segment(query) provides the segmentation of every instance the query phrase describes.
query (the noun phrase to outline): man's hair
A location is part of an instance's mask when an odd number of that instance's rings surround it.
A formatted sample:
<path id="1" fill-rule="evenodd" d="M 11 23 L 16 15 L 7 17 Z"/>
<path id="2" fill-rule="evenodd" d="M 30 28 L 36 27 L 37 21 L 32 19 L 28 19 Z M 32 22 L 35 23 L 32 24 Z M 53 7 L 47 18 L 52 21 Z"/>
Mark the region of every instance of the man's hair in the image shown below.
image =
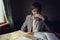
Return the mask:
<path id="1" fill-rule="evenodd" d="M 32 10 L 36 8 L 41 12 L 42 8 L 41 4 L 37 2 L 34 2 L 32 5 Z"/>

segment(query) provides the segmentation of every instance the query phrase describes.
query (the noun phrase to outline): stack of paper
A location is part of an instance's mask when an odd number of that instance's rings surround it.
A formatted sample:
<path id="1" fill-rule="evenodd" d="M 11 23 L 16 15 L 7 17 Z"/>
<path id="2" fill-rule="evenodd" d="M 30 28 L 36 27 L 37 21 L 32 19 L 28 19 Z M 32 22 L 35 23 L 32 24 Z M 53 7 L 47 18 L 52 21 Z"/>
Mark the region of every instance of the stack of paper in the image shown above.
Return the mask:
<path id="1" fill-rule="evenodd" d="M 40 32 L 36 32 L 38 33 L 34 33 L 34 37 L 38 38 L 42 38 L 44 40 L 60 40 L 55 36 L 56 35 L 52 33 Z"/>
<path id="2" fill-rule="evenodd" d="M 55 34 L 51 33 L 44 33 L 48 39 L 49 40 L 59 40 L 57 36 Z"/>

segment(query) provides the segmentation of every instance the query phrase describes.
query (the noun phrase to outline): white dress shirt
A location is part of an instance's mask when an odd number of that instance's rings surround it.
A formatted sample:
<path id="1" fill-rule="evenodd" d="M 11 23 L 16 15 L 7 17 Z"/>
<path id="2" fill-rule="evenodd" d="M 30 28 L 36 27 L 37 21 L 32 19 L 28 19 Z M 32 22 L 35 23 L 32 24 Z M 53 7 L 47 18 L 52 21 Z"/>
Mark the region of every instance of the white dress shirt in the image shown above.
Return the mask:
<path id="1" fill-rule="evenodd" d="M 38 20 L 34 18 L 34 15 L 33 18 L 33 32 L 38 32 L 39 22 Z"/>

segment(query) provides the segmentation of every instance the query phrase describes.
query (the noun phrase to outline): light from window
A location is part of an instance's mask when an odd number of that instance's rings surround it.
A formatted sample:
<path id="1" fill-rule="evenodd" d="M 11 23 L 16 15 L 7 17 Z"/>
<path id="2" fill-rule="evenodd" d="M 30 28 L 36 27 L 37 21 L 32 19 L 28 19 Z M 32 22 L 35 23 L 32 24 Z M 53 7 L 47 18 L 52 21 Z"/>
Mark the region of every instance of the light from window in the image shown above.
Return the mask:
<path id="1" fill-rule="evenodd" d="M 5 10 L 3 2 L 3 0 L 0 0 L 0 26 L 6 25 L 8 23 Z"/>

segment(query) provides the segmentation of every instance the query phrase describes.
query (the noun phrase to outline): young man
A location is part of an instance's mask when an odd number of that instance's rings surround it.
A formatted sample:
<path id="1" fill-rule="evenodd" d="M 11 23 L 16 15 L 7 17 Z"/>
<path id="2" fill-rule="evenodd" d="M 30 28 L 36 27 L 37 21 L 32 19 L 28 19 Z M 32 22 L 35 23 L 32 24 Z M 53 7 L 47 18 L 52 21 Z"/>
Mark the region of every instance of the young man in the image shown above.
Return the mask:
<path id="1" fill-rule="evenodd" d="M 41 11 L 42 9 L 41 4 L 40 4 L 36 2 L 32 4 L 32 11 L 31 9 L 32 15 L 29 15 L 27 16 L 25 21 L 21 28 L 22 32 L 23 31 L 27 30 L 27 32 L 38 32 L 43 31 L 43 30 L 45 27 L 46 26 L 44 22 L 46 18 L 46 16 L 45 18 L 42 14 L 41 16 Z M 50 29 L 46 27 L 48 30 Z"/>

